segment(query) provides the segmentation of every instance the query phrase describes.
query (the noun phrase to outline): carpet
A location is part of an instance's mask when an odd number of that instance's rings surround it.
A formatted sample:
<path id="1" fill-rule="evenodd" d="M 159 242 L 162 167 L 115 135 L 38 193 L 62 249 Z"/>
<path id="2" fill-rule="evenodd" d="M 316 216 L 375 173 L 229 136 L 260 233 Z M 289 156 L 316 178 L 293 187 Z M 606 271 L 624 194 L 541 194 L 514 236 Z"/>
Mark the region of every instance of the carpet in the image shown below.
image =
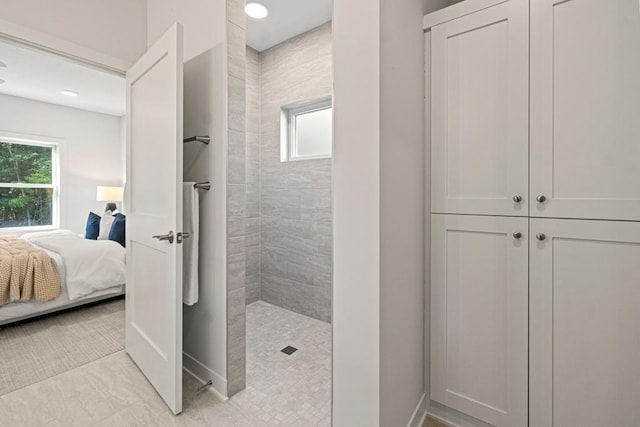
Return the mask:
<path id="1" fill-rule="evenodd" d="M 125 331 L 124 299 L 116 299 L 57 314 L 15 325 L 11 325 L 0 328 L 0 396 L 76 368 L 124 349 Z"/>

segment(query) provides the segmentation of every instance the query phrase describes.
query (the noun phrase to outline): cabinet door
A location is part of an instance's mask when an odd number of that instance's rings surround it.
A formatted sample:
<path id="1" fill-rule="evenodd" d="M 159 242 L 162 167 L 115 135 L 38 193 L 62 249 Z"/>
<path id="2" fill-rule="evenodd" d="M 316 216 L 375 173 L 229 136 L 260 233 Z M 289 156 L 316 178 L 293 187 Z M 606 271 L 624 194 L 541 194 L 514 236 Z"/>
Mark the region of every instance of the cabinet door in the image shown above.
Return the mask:
<path id="1" fill-rule="evenodd" d="M 506 217 L 439 215 L 432 216 L 431 277 L 431 399 L 495 426 L 519 427 L 527 425 L 527 387 L 528 255 L 528 220 L 524 218 Z"/>
<path id="2" fill-rule="evenodd" d="M 640 101 L 640 13 L 638 0 L 537 0 L 531 3 L 531 216 L 550 217 L 640 220 Z M 541 194 L 547 199 L 541 204 L 534 199 Z"/>
<path id="3" fill-rule="evenodd" d="M 528 0 L 511 0 L 433 27 L 431 31 L 432 49 L 431 65 L 432 79 L 432 209 L 434 213 L 454 213 L 528 216 Z"/>
<path id="4" fill-rule="evenodd" d="M 570 426 L 590 427 L 611 426 L 640 426 L 640 333 L 640 223 L 557 219 L 532 219 L 530 225 L 531 236 L 544 233 L 545 240 L 530 238 L 530 427 Z"/>

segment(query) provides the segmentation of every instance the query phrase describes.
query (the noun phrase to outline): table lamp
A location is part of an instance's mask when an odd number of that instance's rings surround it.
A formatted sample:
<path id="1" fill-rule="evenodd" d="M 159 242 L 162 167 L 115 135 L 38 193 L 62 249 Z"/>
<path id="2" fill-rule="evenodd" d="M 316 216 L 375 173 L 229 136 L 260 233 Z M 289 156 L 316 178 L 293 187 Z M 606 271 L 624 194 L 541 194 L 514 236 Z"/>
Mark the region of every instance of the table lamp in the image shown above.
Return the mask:
<path id="1" fill-rule="evenodd" d="M 97 196 L 96 200 L 106 202 L 105 211 L 115 211 L 117 208 L 116 202 L 122 202 L 123 198 L 123 187 L 99 186 L 97 188 Z"/>

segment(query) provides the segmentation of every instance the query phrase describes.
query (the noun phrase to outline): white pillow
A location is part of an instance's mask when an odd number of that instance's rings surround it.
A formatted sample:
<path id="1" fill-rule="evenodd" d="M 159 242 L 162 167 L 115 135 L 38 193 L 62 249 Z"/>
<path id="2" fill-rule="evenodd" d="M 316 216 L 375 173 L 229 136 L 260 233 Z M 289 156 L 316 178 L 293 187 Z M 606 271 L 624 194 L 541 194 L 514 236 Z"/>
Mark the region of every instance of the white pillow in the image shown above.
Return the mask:
<path id="1" fill-rule="evenodd" d="M 105 212 L 101 217 L 100 223 L 99 234 L 97 240 L 108 240 L 109 233 L 114 219 L 110 212 Z"/>

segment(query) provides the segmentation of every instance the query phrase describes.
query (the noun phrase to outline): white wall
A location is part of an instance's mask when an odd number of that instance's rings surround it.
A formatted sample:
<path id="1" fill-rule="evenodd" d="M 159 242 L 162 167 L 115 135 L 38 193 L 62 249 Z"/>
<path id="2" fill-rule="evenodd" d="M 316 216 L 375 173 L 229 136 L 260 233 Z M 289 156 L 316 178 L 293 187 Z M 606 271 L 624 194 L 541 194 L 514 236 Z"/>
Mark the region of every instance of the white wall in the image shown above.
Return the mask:
<path id="1" fill-rule="evenodd" d="M 225 0 L 148 0 L 148 43 L 150 47 L 175 21 L 183 24 L 185 69 L 184 100 L 184 137 L 196 135 L 210 135 L 213 141 L 207 146 L 197 143 L 190 143 L 185 146 L 184 181 L 211 181 L 211 191 L 200 193 L 200 291 L 199 302 L 193 306 L 184 308 L 183 359 L 185 367 L 203 381 L 213 380 L 213 388 L 219 395 L 227 396 L 227 274 L 226 246 L 227 242 L 226 207 L 227 203 L 226 181 L 227 161 L 227 48 L 225 44 L 225 31 L 227 23 Z"/>
<path id="2" fill-rule="evenodd" d="M 411 0 L 398 3 L 381 2 L 381 128 L 381 190 L 381 315 L 380 319 L 381 353 L 381 419 L 380 426 L 406 426 L 420 403 L 424 392 L 423 379 L 424 269 L 424 148 L 423 115 L 424 83 L 424 36 L 422 28 L 423 6 L 421 0 Z"/>
<path id="3" fill-rule="evenodd" d="M 380 419 L 380 329 L 380 93 L 380 14 L 379 3 L 366 0 L 335 0 L 333 25 L 334 107 L 333 193 L 334 205 L 333 366 L 333 427 L 378 426 Z"/>
<path id="4" fill-rule="evenodd" d="M 184 59 L 187 61 L 211 48 L 225 39 L 226 19 L 225 0 L 148 0 L 147 13 L 148 24 L 147 29 L 148 46 L 153 45 L 175 21 L 184 25 L 184 40 L 185 44 Z"/>
<path id="5" fill-rule="evenodd" d="M 380 1 L 372 4 L 363 0 L 334 0 L 334 7 L 334 250 L 335 256 L 334 287 L 334 403 L 334 426 L 367 425 L 389 427 L 417 425 L 424 413 L 424 302 L 425 267 L 424 234 L 425 198 L 430 197 L 424 186 L 424 64 L 423 13 L 446 6 L 446 0 L 413 0 L 393 3 Z"/>
<path id="6" fill-rule="evenodd" d="M 200 256 L 199 273 L 200 287 L 199 302 L 192 307 L 184 306 L 184 365 L 193 373 L 205 382 L 211 379 L 215 390 L 224 397 L 227 392 L 226 353 L 227 343 L 226 314 L 227 304 L 226 265 L 227 261 L 226 246 L 226 150 L 224 142 L 226 133 L 225 114 L 225 104 L 218 101 L 224 98 L 225 89 L 224 80 L 226 73 L 224 66 L 225 50 L 222 44 L 185 63 L 184 135 L 211 135 L 212 143 L 208 146 L 198 143 L 185 144 L 184 159 L 184 181 L 204 182 L 211 181 L 211 191 L 200 191 L 200 235 L 199 246 Z"/>
<path id="7" fill-rule="evenodd" d="M 60 227 L 70 229 L 78 233 L 84 232 L 86 221 L 89 211 L 103 212 L 105 203 L 96 201 L 96 186 L 101 185 L 122 186 L 123 164 L 123 144 L 120 117 L 86 111 L 0 94 L 0 136 L 59 142 L 60 146 Z"/>
<path id="8" fill-rule="evenodd" d="M 61 1 L 39 0 L 0 0 L 0 34 L 25 40 L 45 47 L 121 70 L 127 70 L 146 50 L 147 24 L 146 26 L 147 0 L 67 0 Z"/>

